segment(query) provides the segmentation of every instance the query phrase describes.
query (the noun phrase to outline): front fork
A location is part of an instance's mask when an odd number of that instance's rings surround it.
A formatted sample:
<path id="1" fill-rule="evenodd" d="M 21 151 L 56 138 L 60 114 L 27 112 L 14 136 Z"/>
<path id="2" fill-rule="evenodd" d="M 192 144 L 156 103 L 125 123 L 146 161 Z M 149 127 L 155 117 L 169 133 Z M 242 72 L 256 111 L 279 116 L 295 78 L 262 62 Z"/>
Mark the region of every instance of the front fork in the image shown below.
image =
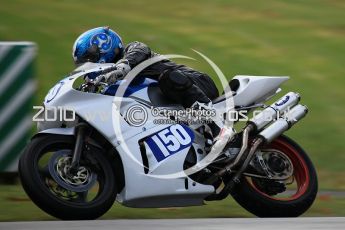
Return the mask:
<path id="1" fill-rule="evenodd" d="M 86 131 L 87 133 L 88 125 L 85 123 L 79 123 L 76 127 L 75 131 L 76 141 L 73 153 L 73 156 L 71 166 L 69 171 L 72 175 L 73 174 L 78 171 L 80 159 L 82 154 L 84 143 L 85 137 Z"/>

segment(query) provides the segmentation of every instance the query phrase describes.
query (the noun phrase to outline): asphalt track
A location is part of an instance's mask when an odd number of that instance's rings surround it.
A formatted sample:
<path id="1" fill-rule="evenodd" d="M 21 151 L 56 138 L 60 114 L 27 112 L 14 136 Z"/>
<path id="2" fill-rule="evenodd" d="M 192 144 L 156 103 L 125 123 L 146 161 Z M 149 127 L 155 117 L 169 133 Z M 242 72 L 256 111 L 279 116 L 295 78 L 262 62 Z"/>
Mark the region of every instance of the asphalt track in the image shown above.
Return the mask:
<path id="1" fill-rule="evenodd" d="M 6 222 L 0 223 L 0 230 L 54 230 L 95 230 L 119 230 L 173 230 L 179 229 L 188 230 L 229 230 L 234 229 L 239 230 L 243 229 L 258 230 L 276 230 L 289 229 L 293 230 L 304 229 L 311 229 L 315 230 L 320 229 L 326 230 L 345 229 L 345 217 L 321 218 L 280 218 L 270 219 L 248 218 L 209 219 L 192 219 L 146 220 L 106 220 L 84 221 L 54 221 L 32 222 Z"/>

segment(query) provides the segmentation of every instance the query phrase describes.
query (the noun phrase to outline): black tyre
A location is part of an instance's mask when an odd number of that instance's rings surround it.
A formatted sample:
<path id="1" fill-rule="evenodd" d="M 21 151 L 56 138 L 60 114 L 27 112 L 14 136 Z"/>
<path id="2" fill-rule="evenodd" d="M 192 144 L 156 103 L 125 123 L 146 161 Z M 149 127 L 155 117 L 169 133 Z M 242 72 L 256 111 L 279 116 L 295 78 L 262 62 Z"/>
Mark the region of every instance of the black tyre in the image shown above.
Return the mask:
<path id="1" fill-rule="evenodd" d="M 111 163 L 105 156 L 101 150 L 85 144 L 78 170 L 72 175 L 65 172 L 71 161 L 75 140 L 73 136 L 68 136 L 48 134 L 44 134 L 37 137 L 33 138 L 26 148 L 19 162 L 19 172 L 22 185 L 28 195 L 36 205 L 49 214 L 60 219 L 67 220 L 74 220 L 95 219 L 103 215 L 113 204 L 117 195 L 115 180 L 115 175 L 112 169 Z"/>
<path id="2" fill-rule="evenodd" d="M 272 150 L 277 150 L 283 153 L 291 160 L 293 167 L 293 174 L 290 183 L 282 184 L 266 179 L 256 179 L 243 176 L 240 183 L 235 187 L 231 195 L 240 205 L 250 212 L 259 217 L 295 217 L 299 216 L 308 210 L 316 198 L 318 187 L 316 171 L 310 159 L 304 151 L 296 142 L 285 136 L 280 136 L 265 148 Z M 282 192 L 285 188 L 281 191 L 280 190 L 279 186 L 290 186 L 286 192 Z"/>

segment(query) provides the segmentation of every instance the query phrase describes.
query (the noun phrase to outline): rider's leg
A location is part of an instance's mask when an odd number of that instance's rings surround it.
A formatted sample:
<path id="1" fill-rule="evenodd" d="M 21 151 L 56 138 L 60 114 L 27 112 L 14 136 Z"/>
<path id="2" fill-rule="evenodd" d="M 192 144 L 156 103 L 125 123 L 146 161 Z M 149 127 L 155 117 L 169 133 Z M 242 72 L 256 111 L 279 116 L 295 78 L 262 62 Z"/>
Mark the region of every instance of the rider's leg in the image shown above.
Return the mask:
<path id="1" fill-rule="evenodd" d="M 164 94 L 166 96 L 175 102 L 181 104 L 186 108 L 202 109 L 207 110 L 212 109 L 212 104 L 210 98 L 215 99 L 218 95 L 218 91 L 213 82 L 211 78 L 206 75 L 195 77 L 188 75 L 181 71 L 176 70 L 174 71 L 167 71 L 162 74 L 159 79 L 159 85 L 161 90 Z M 220 129 L 213 121 L 208 124 L 211 130 L 212 135 L 216 136 L 219 133 Z"/>
<path id="2" fill-rule="evenodd" d="M 186 108 L 190 107 L 196 102 L 203 104 L 208 104 L 212 101 L 209 98 L 187 74 L 179 70 L 175 70 L 171 71 L 166 71 L 160 76 L 159 81 L 159 86 L 163 93 L 169 98 L 175 102 L 181 104 Z"/>

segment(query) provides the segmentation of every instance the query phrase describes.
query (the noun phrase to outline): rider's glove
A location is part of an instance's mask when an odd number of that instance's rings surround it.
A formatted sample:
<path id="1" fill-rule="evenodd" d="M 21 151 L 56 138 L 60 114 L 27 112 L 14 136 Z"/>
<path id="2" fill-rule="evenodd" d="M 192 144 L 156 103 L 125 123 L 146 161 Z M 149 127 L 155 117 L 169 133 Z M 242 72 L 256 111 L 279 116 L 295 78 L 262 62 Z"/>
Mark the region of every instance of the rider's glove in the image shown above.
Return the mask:
<path id="1" fill-rule="evenodd" d="M 112 84 L 116 82 L 118 80 L 123 78 L 124 76 L 123 71 L 119 70 L 115 70 L 113 71 L 108 73 L 104 75 L 105 79 L 105 82 L 109 83 L 107 84 Z"/>
<path id="2" fill-rule="evenodd" d="M 129 65 L 128 60 L 124 59 L 120 59 L 116 64 L 116 70 L 113 71 L 106 74 L 105 76 L 105 80 L 108 84 L 112 84 L 116 82 L 117 80 L 122 79 L 124 78 L 131 69 L 131 68 Z"/>

